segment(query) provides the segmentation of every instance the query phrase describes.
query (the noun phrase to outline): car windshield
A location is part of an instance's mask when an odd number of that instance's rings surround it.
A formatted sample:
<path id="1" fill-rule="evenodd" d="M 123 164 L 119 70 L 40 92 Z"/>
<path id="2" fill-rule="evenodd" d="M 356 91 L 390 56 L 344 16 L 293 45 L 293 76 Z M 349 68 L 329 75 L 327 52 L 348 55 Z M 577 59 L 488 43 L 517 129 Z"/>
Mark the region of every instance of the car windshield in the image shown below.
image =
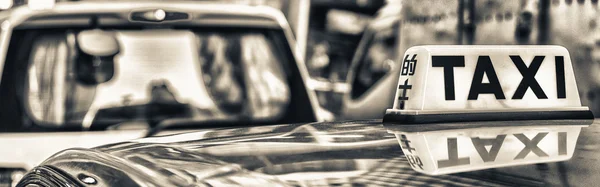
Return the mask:
<path id="1" fill-rule="evenodd" d="M 292 98 L 290 83 L 292 74 L 288 63 L 294 62 L 286 50 L 283 34 L 272 30 L 216 29 L 86 29 L 18 30 L 14 31 L 6 63 L 6 70 L 2 80 L 2 91 L 15 90 L 14 97 L 23 110 L 18 120 L 16 116 L 1 115 L 0 121 L 9 122 L 22 120 L 24 125 L 31 124 L 60 127 L 80 126 L 86 129 L 134 121 L 157 121 L 170 118 L 189 118 L 201 120 L 234 120 L 273 122 L 283 119 Z"/>

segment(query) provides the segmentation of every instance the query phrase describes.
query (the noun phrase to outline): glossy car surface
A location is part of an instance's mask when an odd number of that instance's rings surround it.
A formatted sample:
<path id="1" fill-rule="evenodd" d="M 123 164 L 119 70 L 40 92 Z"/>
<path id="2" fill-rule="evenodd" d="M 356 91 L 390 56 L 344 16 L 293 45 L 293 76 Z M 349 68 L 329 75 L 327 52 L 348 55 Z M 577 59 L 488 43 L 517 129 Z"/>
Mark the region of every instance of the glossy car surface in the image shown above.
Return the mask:
<path id="1" fill-rule="evenodd" d="M 274 186 L 278 185 L 299 186 L 372 186 L 561 186 L 568 185 L 587 186 L 599 181 L 593 174 L 600 170 L 597 166 L 600 162 L 596 156 L 600 152 L 597 135 L 600 131 L 596 124 L 583 129 L 573 158 L 565 162 L 521 166 L 492 169 L 448 175 L 430 176 L 415 172 L 404 157 L 396 139 L 379 120 L 366 120 L 364 121 L 332 122 L 261 126 L 200 131 L 169 136 L 146 138 L 89 149 L 71 149 L 58 153 L 33 170 L 21 181 L 21 185 L 46 183 L 51 185 L 70 184 L 77 186 L 87 186 L 86 181 L 109 186 L 220 186 L 224 185 L 243 186 Z"/>

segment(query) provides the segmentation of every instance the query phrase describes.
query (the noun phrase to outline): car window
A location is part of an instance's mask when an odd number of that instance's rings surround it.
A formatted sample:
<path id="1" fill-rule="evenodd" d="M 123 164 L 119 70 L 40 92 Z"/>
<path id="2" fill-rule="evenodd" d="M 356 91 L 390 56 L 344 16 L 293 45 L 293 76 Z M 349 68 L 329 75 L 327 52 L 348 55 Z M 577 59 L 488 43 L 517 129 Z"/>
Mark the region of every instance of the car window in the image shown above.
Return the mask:
<path id="1" fill-rule="evenodd" d="M 380 29 L 371 32 L 367 32 L 365 37 L 369 40 L 365 48 L 360 48 L 357 50 L 364 50 L 358 64 L 354 70 L 355 74 L 353 78 L 353 82 L 351 94 L 352 98 L 359 98 L 369 89 L 379 81 L 383 77 L 394 69 L 398 64 L 396 61 L 396 50 L 398 43 L 398 25 L 394 24 L 392 27 Z"/>
<path id="2" fill-rule="evenodd" d="M 118 44 L 118 54 L 93 54 L 94 50 L 103 51 L 96 46 L 86 50 L 80 35 L 90 30 L 20 30 L 12 39 L 33 41 L 19 46 L 15 53 L 7 58 L 7 67 L 18 66 L 19 72 L 13 72 L 14 84 L 2 84 L 4 90 L 13 86 L 17 88 L 17 96 L 22 105 L 26 117 L 34 123 L 59 127 L 71 125 L 114 124 L 121 122 L 184 117 L 202 120 L 229 119 L 240 119 L 262 121 L 276 121 L 283 118 L 291 101 L 292 93 L 289 83 L 290 71 L 286 64 L 288 60 L 279 48 L 281 43 L 274 42 L 272 33 L 259 30 L 254 31 L 195 29 L 148 29 L 144 30 L 126 29 L 105 29 L 97 31 L 113 36 Z"/>

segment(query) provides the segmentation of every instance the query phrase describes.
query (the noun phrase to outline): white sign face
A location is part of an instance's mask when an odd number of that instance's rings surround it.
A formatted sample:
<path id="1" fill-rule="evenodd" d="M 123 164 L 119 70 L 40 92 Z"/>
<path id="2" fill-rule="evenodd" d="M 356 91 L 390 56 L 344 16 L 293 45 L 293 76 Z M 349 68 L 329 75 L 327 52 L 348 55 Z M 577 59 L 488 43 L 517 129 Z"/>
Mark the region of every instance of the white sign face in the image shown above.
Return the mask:
<path id="1" fill-rule="evenodd" d="M 540 163 L 569 160 L 572 156 L 582 126 L 569 125 L 565 126 L 555 125 L 553 126 L 523 126 L 501 127 L 491 127 L 451 130 L 446 130 L 422 132 L 408 132 L 392 131 L 396 136 L 403 151 L 413 169 L 420 172 L 431 175 L 438 175 L 501 167 Z"/>
<path id="2" fill-rule="evenodd" d="M 446 45 L 448 46 L 419 46 L 408 49 L 405 54 L 400 76 L 393 110 L 410 111 L 437 113 L 479 111 L 509 111 L 557 108 L 564 109 L 588 110 L 586 106 L 582 108 L 569 54 L 565 48 L 558 46 L 494 46 L 490 45 L 460 46 Z"/>

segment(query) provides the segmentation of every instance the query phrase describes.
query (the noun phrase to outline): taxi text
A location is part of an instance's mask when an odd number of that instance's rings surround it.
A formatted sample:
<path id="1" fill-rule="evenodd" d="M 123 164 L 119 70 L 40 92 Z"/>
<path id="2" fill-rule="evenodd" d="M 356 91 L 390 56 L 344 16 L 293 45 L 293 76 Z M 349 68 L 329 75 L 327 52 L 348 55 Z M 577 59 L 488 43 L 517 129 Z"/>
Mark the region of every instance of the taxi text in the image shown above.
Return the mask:
<path id="1" fill-rule="evenodd" d="M 495 95 L 496 99 L 507 99 L 500 84 L 498 77 L 492 63 L 490 56 L 480 56 L 479 55 L 468 95 L 468 100 L 477 100 L 480 94 L 491 94 Z M 548 99 L 548 97 L 535 78 L 535 76 L 544 60 L 546 56 L 535 56 L 528 67 L 519 55 L 509 55 L 511 60 L 523 77 L 511 99 L 522 99 L 529 88 L 531 89 L 538 99 Z M 465 67 L 465 56 L 432 56 L 432 67 L 439 67 L 443 68 L 444 77 L 445 97 L 446 100 L 455 100 L 454 72 L 454 68 L 459 67 Z M 558 99 L 562 99 L 566 98 L 564 56 L 555 56 L 556 77 L 557 95 Z M 489 83 L 483 83 L 484 74 L 488 77 Z"/>
<path id="2" fill-rule="evenodd" d="M 487 138 L 471 137 L 472 146 L 473 146 L 481 159 L 485 162 L 494 162 L 507 136 L 513 136 L 519 140 L 525 147 L 520 152 L 514 156 L 513 160 L 524 159 L 528 154 L 533 154 L 539 157 L 546 157 L 550 156 L 538 146 L 538 143 L 550 133 L 547 132 L 539 132 L 531 139 L 521 133 L 511 134 L 505 134 L 497 135 L 496 138 Z M 448 159 L 444 160 L 437 160 L 438 168 L 443 168 L 464 165 L 469 165 L 471 157 L 459 157 L 458 151 L 457 138 L 451 137 L 447 139 L 447 151 Z M 567 155 L 567 132 L 558 132 L 558 140 L 557 144 L 558 150 L 558 155 Z M 486 146 L 491 146 L 488 152 Z"/>

